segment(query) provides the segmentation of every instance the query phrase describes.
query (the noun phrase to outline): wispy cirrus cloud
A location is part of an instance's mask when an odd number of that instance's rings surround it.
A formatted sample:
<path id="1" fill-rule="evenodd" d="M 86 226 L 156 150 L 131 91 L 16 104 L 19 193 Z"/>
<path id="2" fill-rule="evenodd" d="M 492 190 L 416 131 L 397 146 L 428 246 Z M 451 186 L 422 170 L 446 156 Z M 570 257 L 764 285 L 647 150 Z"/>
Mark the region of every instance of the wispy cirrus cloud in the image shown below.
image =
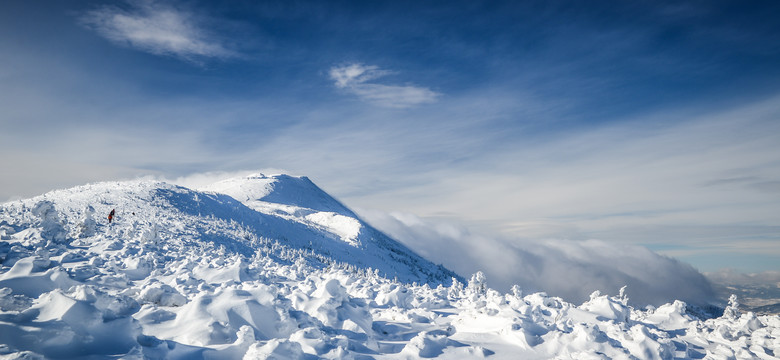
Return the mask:
<path id="1" fill-rule="evenodd" d="M 108 5 L 96 8 L 83 14 L 80 19 L 81 23 L 114 43 L 125 45 L 156 55 L 171 56 L 190 61 L 194 61 L 204 58 L 229 58 L 239 56 L 236 52 L 229 49 L 214 35 L 204 30 L 200 23 L 198 16 L 187 10 L 151 0 L 130 0 L 128 9 Z"/>
<path id="2" fill-rule="evenodd" d="M 427 88 L 411 85 L 400 86 L 379 84 L 372 81 L 393 73 L 392 71 L 385 70 L 372 66 L 355 63 L 350 65 L 336 66 L 330 69 L 329 75 L 335 82 L 336 87 L 343 89 L 357 96 L 363 100 L 378 106 L 394 108 L 407 108 L 434 102 L 441 94 Z"/>

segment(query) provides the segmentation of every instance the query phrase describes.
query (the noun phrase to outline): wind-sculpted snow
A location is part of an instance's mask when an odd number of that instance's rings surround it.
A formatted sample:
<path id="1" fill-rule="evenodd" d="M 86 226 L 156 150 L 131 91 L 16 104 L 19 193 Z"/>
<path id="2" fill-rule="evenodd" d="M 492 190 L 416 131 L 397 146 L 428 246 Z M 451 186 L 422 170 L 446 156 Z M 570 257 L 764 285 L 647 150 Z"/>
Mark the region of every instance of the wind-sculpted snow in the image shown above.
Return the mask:
<path id="1" fill-rule="evenodd" d="M 735 298 L 722 317 L 702 321 L 687 313 L 685 304 L 679 301 L 644 311 L 628 306 L 626 292 L 613 296 L 596 293 L 579 306 L 542 293 L 523 294 L 518 286 L 505 295 L 490 289 L 481 272 L 466 283 L 456 278 L 444 283 L 435 277 L 452 274 L 387 243 L 393 240 L 362 226 L 355 245 L 342 240 L 344 235 L 325 230 L 341 226 L 340 222 L 320 221 L 313 226 L 306 217 L 321 212 L 348 216 L 334 208 L 303 208 L 304 202 L 253 204 L 265 213 L 243 203 L 259 199 L 238 199 L 224 194 L 206 193 L 154 182 L 99 183 L 0 206 L 0 358 L 295 359 L 417 359 L 421 358 L 570 359 L 670 359 L 674 358 L 743 359 L 775 359 L 780 352 L 780 317 L 741 313 Z M 104 215 L 116 207 L 116 220 L 109 225 Z M 381 276 L 395 270 L 398 281 Z M 383 257 L 381 251 L 390 251 L 397 257 Z M 414 271 L 413 266 L 431 268 Z M 420 280 L 415 284 L 401 278 Z"/>

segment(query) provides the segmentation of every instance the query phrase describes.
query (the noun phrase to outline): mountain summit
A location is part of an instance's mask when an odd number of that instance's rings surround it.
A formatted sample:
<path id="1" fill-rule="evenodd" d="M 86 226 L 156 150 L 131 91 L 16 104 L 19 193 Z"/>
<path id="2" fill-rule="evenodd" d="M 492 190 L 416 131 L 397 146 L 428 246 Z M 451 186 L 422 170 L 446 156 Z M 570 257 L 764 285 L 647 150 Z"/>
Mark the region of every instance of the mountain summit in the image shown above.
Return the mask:
<path id="1" fill-rule="evenodd" d="M 291 206 L 303 209 L 308 209 L 320 212 L 331 212 L 350 217 L 357 218 L 355 214 L 338 201 L 322 190 L 307 177 L 297 177 L 283 174 L 268 176 L 258 173 L 242 177 L 230 178 L 199 189 L 206 191 L 211 191 L 228 195 L 248 205 L 263 202 L 267 204 L 277 204 Z"/>
<path id="2" fill-rule="evenodd" d="M 270 176 L 262 174 L 255 174 L 224 180 L 200 189 L 204 192 L 227 195 L 239 201 L 249 208 L 258 212 L 261 218 L 279 225 L 274 230 L 284 230 L 284 234 L 278 234 L 296 248 L 313 249 L 338 261 L 362 268 L 374 268 L 382 275 L 409 282 L 413 281 L 435 285 L 444 283 L 449 284 L 454 277 L 463 280 L 456 274 L 440 265 L 435 265 L 415 253 L 403 245 L 367 224 L 345 206 L 321 189 L 306 177 L 297 177 L 283 174 Z M 304 233 L 294 239 L 290 235 Z M 278 224 L 280 219 L 289 224 Z"/>

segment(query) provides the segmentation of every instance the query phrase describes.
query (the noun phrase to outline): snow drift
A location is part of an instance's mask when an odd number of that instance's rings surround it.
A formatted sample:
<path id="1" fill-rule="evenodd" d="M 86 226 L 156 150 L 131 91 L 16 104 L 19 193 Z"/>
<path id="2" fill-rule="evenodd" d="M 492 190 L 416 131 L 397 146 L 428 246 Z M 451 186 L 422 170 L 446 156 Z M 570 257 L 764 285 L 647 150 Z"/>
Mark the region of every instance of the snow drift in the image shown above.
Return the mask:
<path id="1" fill-rule="evenodd" d="M 468 283 L 447 269 L 427 261 L 365 223 L 305 178 L 256 175 L 217 183 L 199 191 L 151 181 L 93 184 L 0 205 L 0 356 L 8 358 L 243 358 L 247 359 L 378 358 L 658 358 L 774 358 L 780 349 L 780 318 L 740 313 L 736 298 L 722 317 L 703 321 L 686 313 L 686 305 L 680 301 L 641 311 L 630 307 L 625 293 L 606 295 L 595 292 L 579 306 L 539 293 L 524 294 L 518 286 L 503 294 L 489 288 L 482 273 L 475 274 Z M 111 225 L 103 217 L 114 207 L 118 214 Z"/>

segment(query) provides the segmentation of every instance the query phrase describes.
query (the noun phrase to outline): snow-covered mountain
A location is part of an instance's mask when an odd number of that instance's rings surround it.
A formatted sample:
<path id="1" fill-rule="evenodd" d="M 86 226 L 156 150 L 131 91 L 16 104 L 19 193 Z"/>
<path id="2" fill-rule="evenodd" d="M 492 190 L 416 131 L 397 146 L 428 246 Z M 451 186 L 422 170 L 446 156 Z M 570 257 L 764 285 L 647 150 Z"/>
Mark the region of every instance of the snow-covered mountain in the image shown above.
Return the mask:
<path id="1" fill-rule="evenodd" d="M 304 177 L 280 175 L 270 177 L 259 174 L 219 182 L 200 191 L 155 181 L 135 181 L 98 183 L 52 192 L 36 198 L 6 205 L 3 214 L 16 214 L 21 217 L 22 225 L 12 225 L 18 218 L 5 220 L 12 229 L 36 224 L 35 213 L 42 212 L 72 226 L 57 230 L 63 237 L 90 238 L 86 234 L 98 233 L 121 239 L 127 237 L 150 237 L 166 244 L 177 242 L 183 245 L 204 243 L 216 251 L 230 251 L 249 257 L 264 246 L 273 248 L 270 254 L 278 258 L 289 257 L 293 253 L 310 253 L 301 257 L 322 268 L 329 265 L 350 266 L 366 270 L 376 270 L 380 275 L 405 281 L 432 284 L 449 283 L 456 274 L 443 267 L 432 264 L 404 246 L 366 224 L 352 212 Z M 109 224 L 104 220 L 112 209 L 116 211 L 114 223 Z M 43 202 L 51 203 L 46 210 L 32 211 Z"/>
<path id="2" fill-rule="evenodd" d="M 258 213 L 267 225 L 256 229 L 261 233 L 276 239 L 284 239 L 285 244 L 301 249 L 311 249 L 317 253 L 326 255 L 337 262 L 346 263 L 362 268 L 372 268 L 378 270 L 381 275 L 407 282 L 419 282 L 433 285 L 448 284 L 455 278 L 462 280 L 459 276 L 440 265 L 435 265 L 414 253 L 403 245 L 365 223 L 353 212 L 318 187 L 307 178 L 284 175 L 268 176 L 257 174 L 249 176 L 224 180 L 201 189 L 216 194 L 227 194 Z"/>
<path id="3" fill-rule="evenodd" d="M 654 309 L 637 310 L 627 305 L 626 295 L 611 296 L 595 293 L 580 307 L 541 293 L 523 295 L 519 287 L 504 295 L 488 288 L 482 274 L 475 274 L 467 284 L 454 273 L 423 258 L 360 220 L 355 214 L 304 177 L 255 175 L 221 182 L 196 190 L 154 181 L 107 182 L 54 191 L 37 197 L 0 205 L 0 358 L 243 358 L 250 359 L 381 358 L 662 358 L 774 358 L 780 351 L 780 317 L 740 314 L 735 300 L 722 317 L 704 321 L 687 314 L 685 303 L 677 302 Z M 110 224 L 105 216 L 114 208 L 116 215 Z"/>

